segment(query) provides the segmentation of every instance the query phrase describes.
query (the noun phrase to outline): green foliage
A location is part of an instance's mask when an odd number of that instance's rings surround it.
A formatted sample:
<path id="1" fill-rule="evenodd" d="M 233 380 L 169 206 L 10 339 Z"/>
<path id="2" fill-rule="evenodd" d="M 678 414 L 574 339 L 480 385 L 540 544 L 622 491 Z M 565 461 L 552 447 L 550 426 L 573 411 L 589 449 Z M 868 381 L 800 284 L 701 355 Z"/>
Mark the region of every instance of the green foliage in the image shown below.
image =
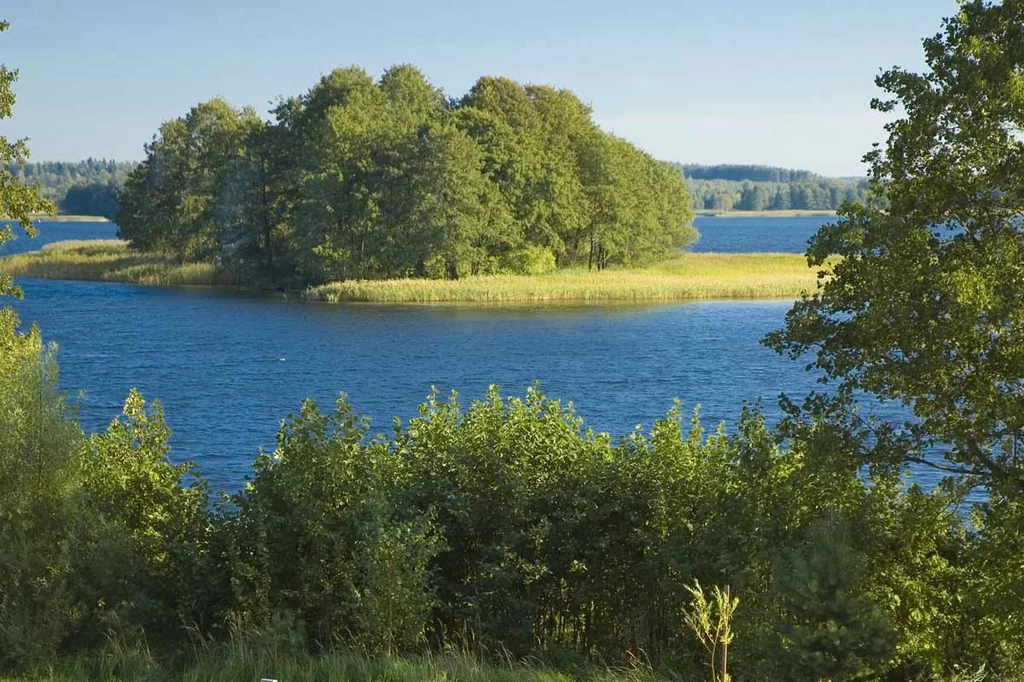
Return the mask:
<path id="1" fill-rule="evenodd" d="M 903 112 L 888 124 L 888 143 L 867 155 L 874 194 L 888 197 L 886 210 L 875 202 L 848 207 L 836 224 L 825 226 L 811 241 L 807 260 L 829 272 L 816 292 L 798 302 L 787 316 L 786 329 L 768 338 L 772 347 L 795 356 L 814 351 L 813 364 L 848 391 L 861 390 L 911 405 L 917 420 L 904 426 L 907 433 L 941 447 L 945 461 L 930 460 L 948 473 L 987 487 L 992 495 L 1019 495 L 1024 488 L 1024 404 L 1020 396 L 1024 347 L 1018 340 L 1024 328 L 1024 300 L 1017 294 L 1024 269 L 1021 229 L 1024 189 L 1018 170 L 1024 151 L 1020 131 L 1024 121 L 1019 72 L 1024 61 L 1024 38 L 1018 30 L 1024 15 L 1022 3 L 991 4 L 980 0 L 962 3 L 959 14 L 945 21 L 942 32 L 924 42 L 928 70 L 918 75 L 895 67 L 876 79 L 891 99 L 874 101 L 878 112 Z"/>
<path id="2" fill-rule="evenodd" d="M 500 271 L 547 271 L 552 254 L 558 267 L 586 264 L 598 269 L 613 265 L 650 263 L 693 240 L 692 212 L 683 180 L 670 166 L 601 131 L 592 120 L 591 111 L 570 92 L 490 77 L 481 78 L 463 99 L 450 100 L 411 65 L 392 66 L 376 83 L 358 66 L 333 71 L 303 95 L 283 101 L 273 111 L 276 120 L 266 125 L 249 110 L 235 110 L 219 99 L 200 104 L 185 117 L 165 123 L 121 191 L 117 220 L 123 236 L 139 249 L 172 252 L 178 259 L 202 259 L 251 282 L 295 286 L 342 280 L 429 277 L 451 279 Z"/>
<path id="3" fill-rule="evenodd" d="M 1019 342 L 1024 314 L 1018 290 L 1023 265 L 1021 223 L 1024 212 L 1024 190 L 1018 170 L 1024 151 L 1020 69 L 1024 61 L 1024 5 L 1018 2 L 991 3 L 978 0 L 960 3 L 959 13 L 945 21 L 941 32 L 924 42 L 927 69 L 919 74 L 894 67 L 876 79 L 888 98 L 873 101 L 873 109 L 892 115 L 886 144 L 869 153 L 873 196 L 866 204 L 846 207 L 837 223 L 823 227 L 810 243 L 808 262 L 827 271 L 817 291 L 798 302 L 787 316 L 786 328 L 766 339 L 776 350 L 798 356 L 812 351 L 812 364 L 840 387 L 834 400 L 813 396 L 802 410 L 823 413 L 866 445 L 848 452 L 850 463 L 898 473 L 909 465 L 929 466 L 944 476 L 941 495 L 926 496 L 911 490 L 901 502 L 891 499 L 880 507 L 882 524 L 862 525 L 861 537 L 888 547 L 888 560 L 868 559 L 885 579 L 866 582 L 870 594 L 887 615 L 897 635 L 893 664 L 906 674 L 944 675 L 953 663 L 977 671 L 982 665 L 1008 678 L 1021 675 L 1022 631 L 1018 615 L 1024 610 L 1019 564 L 1022 533 L 1017 499 L 1024 488 L 1024 405 L 1021 401 L 1023 347 Z M 903 423 L 866 422 L 851 412 L 850 396 L 859 390 L 912 406 L 914 418 Z M 988 501 L 975 507 L 969 528 L 937 511 L 976 486 L 983 488 Z"/>
<path id="4" fill-rule="evenodd" d="M 776 210 L 837 210 L 845 203 L 863 202 L 867 197 L 869 187 L 866 179 L 844 178 L 825 178 L 806 171 L 760 166 L 725 165 L 711 166 L 672 164 L 685 176 L 696 209 L 724 211 L 737 210 L 753 211 Z"/>
<path id="5" fill-rule="evenodd" d="M 239 513 L 230 515 L 236 578 L 237 615 L 257 624 L 273 613 L 294 612 L 306 625 L 310 637 L 323 644 L 343 638 L 373 649 L 408 649 L 420 643 L 432 603 L 427 570 L 439 546 L 429 515 L 407 510 L 397 504 L 403 464 L 381 440 L 365 443 L 366 425 L 341 398 L 333 415 L 322 415 L 312 401 L 305 402 L 299 415 L 283 423 L 274 455 L 261 455 L 254 464 L 255 474 L 245 490 L 234 499 Z"/>
<path id="6" fill-rule="evenodd" d="M 82 455 L 82 491 L 90 525 L 82 530 L 80 545 L 78 595 L 87 616 L 97 621 L 90 626 L 101 630 L 115 620 L 141 627 L 167 641 L 180 635 L 181 622 L 204 623 L 203 589 L 210 524 L 204 485 L 193 478 L 191 465 L 174 465 L 167 460 L 169 431 L 158 403 L 148 409 L 141 395 L 133 390 L 125 402 L 122 418 L 113 420 L 105 433 L 92 435 Z"/>
<path id="7" fill-rule="evenodd" d="M 809 526 L 807 544 L 792 550 L 781 558 L 775 570 L 775 590 L 779 594 L 785 615 L 779 627 L 782 668 L 788 672 L 787 678 L 799 680 L 851 680 L 877 677 L 894 651 L 894 637 L 892 628 L 881 608 L 867 595 L 862 558 L 858 555 L 844 526 L 832 517 L 827 517 Z"/>
<path id="8" fill-rule="evenodd" d="M 697 180 L 722 180 L 738 182 L 748 181 L 753 182 L 791 183 L 817 180 L 822 178 L 808 170 L 797 170 L 778 167 L 758 165 L 739 165 L 721 164 L 717 165 L 683 164 L 672 164 L 681 171 L 688 179 Z"/>
<path id="9" fill-rule="evenodd" d="M 123 642 L 128 649 L 144 642 L 169 655 L 206 636 L 217 642 L 242 630 L 273 630 L 292 643 L 294 655 L 350 644 L 372 652 L 414 652 L 454 646 L 569 661 L 627 662 L 641 656 L 653 665 L 697 676 L 707 651 L 682 629 L 681 614 L 706 614 L 693 622 L 714 647 L 734 635 L 743 645 L 730 653 L 730 670 L 738 678 L 852 678 L 859 674 L 916 676 L 984 662 L 1003 672 L 1016 671 L 1021 660 L 1018 618 L 998 597 L 1021 587 L 1010 567 L 1019 555 L 1019 517 L 1002 508 L 968 526 L 947 492 L 922 493 L 881 467 L 863 479 L 852 454 L 866 445 L 865 435 L 827 413 L 797 413 L 773 431 L 755 408 L 747 411 L 734 433 L 704 433 L 696 416 L 687 429 L 677 408 L 645 433 L 638 430 L 619 440 L 586 430 L 572 409 L 531 389 L 524 398 L 503 399 L 496 389 L 468 407 L 430 397 L 417 418 L 376 439 L 344 399 L 326 416 L 311 402 L 283 422 L 274 454 L 258 456 L 251 481 L 226 504 L 212 506 L 186 466 L 169 464 L 163 415 L 134 392 L 108 431 L 83 442 L 54 390 L 43 391 L 13 362 L 4 367 L 5 387 L 4 402 L 2 438 L 13 439 L 15 456 L 1 460 L 8 485 L 0 495 L 7 551 L 0 566 L 13 590 L 0 592 L 0 623 L 7 668 L 44 663 L 64 648 L 93 650 L 105 641 Z M 693 583 L 729 584 L 744 597 L 744 610 L 733 619 L 734 602 L 711 599 L 694 607 Z M 39 337 L 18 337 L 28 359 L 38 361 Z M 49 415 L 46 428 L 32 428 L 39 417 Z"/>
<path id="10" fill-rule="evenodd" d="M 116 193 L 123 185 L 128 175 L 136 166 L 137 162 L 123 162 L 107 159 L 88 158 L 82 161 L 58 161 L 28 162 L 11 168 L 11 172 L 22 182 L 38 186 L 41 196 L 59 205 L 62 213 L 88 215 L 102 215 L 106 214 L 80 212 L 82 208 L 93 207 L 107 209 L 112 199 L 116 210 Z M 87 204 L 82 203 L 86 196 L 96 197 Z M 65 209 L 65 201 L 70 202 Z"/>
<path id="11" fill-rule="evenodd" d="M 154 140 L 146 145 L 147 161 L 136 167 L 129 176 L 120 195 L 120 204 L 116 217 L 122 236 L 141 248 L 171 252 L 181 260 L 212 259 L 228 246 L 234 227 L 232 220 L 223 218 L 217 196 L 225 185 L 235 190 L 227 176 L 245 159 L 244 145 L 251 128 L 263 125 L 252 109 L 235 110 L 220 98 L 196 105 L 185 117 L 164 123 Z"/>
<path id="12" fill-rule="evenodd" d="M 0 309 L 0 482 L 0 590 L 0 669 L 42 662 L 53 656 L 73 618 L 68 582 L 71 569 L 73 529 L 80 506 L 77 493 L 80 480 L 80 463 L 77 454 L 82 436 L 57 388 L 57 372 L 53 348 L 44 348 L 35 329 L 25 336 L 17 333 L 18 318 L 10 308 Z"/>
<path id="13" fill-rule="evenodd" d="M 0 308 L 0 511 L 0 668 L 15 668 L 53 657 L 72 618 L 67 587 L 71 552 L 71 530 L 77 510 L 76 485 L 79 472 L 76 452 L 82 436 L 57 385 L 57 370 L 53 348 L 44 348 L 36 328 L 24 335 L 18 331 L 19 321 L 12 308 Z M 25 141 L 10 142 L 0 135 L 0 219 L 17 220 L 28 234 L 35 234 L 29 214 L 53 207 L 39 197 L 36 189 L 19 183 L 8 166 L 24 164 L 28 156 Z M 11 87 L 18 74 L 0 63 L 0 119 L 10 118 L 15 99 Z M 8 276 L 0 275 L 0 294 L 21 295 Z M 12 236 L 10 225 L 0 226 L 0 245 Z M 0 33 L 7 31 L 8 23 L 0 20 Z"/>
<path id="14" fill-rule="evenodd" d="M 728 675 L 726 653 L 733 640 L 731 622 L 739 603 L 738 598 L 731 598 L 728 591 L 714 586 L 709 599 L 699 582 L 695 580 L 694 585 L 686 587 L 693 597 L 691 603 L 682 616 L 686 624 L 702 644 L 709 657 L 709 664 L 712 682 L 727 682 L 732 677 Z"/>
<path id="15" fill-rule="evenodd" d="M 115 216 L 118 206 L 118 187 L 112 183 L 105 183 L 94 182 L 87 184 L 77 184 L 69 187 L 59 203 L 61 214 L 100 216 L 111 219 Z"/>
<path id="16" fill-rule="evenodd" d="M 504 272 L 527 275 L 543 275 L 554 271 L 557 266 L 555 255 L 549 248 L 530 245 L 505 254 L 499 261 L 499 269 Z"/>

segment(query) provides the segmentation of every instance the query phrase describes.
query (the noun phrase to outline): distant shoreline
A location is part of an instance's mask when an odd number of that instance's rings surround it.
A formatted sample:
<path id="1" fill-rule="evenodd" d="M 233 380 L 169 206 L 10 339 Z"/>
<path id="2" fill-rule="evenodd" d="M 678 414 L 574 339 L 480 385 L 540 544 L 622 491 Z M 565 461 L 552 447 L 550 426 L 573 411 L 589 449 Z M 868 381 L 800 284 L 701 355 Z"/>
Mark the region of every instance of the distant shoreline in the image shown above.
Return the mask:
<path id="1" fill-rule="evenodd" d="M 83 222 L 98 223 L 113 222 L 109 219 L 102 216 L 81 215 L 73 214 L 59 214 L 55 216 L 47 215 L 31 215 L 32 222 Z"/>
<path id="2" fill-rule="evenodd" d="M 809 267 L 804 256 L 797 254 L 769 253 L 703 253 L 683 252 L 665 261 L 642 267 L 588 271 L 579 267 L 542 275 L 481 275 L 452 280 L 423 279 L 369 280 L 347 280 L 309 288 L 299 293 L 304 300 L 329 302 L 498 304 L 505 303 L 593 303 L 615 301 L 758 300 L 795 298 L 814 289 L 818 280 L 817 271 Z M 47 245 L 42 250 L 0 258 L 0 273 L 17 277 L 116 282 L 161 286 L 234 286 L 238 283 L 209 263 L 179 263 L 165 255 L 132 251 L 125 242 L 117 240 L 62 241 Z"/>
<path id="3" fill-rule="evenodd" d="M 695 216 L 700 217 L 752 218 L 757 217 L 833 217 L 837 214 L 835 210 L 795 210 L 776 210 L 744 211 L 740 210 L 732 211 L 700 210 L 695 210 Z"/>

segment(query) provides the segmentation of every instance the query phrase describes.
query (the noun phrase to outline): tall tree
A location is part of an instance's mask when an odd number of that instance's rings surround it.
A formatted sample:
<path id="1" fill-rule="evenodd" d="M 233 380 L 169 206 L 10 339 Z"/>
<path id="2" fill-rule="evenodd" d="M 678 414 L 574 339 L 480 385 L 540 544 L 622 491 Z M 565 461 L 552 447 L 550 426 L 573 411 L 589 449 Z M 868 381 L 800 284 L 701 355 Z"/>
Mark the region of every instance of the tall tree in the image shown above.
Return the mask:
<path id="1" fill-rule="evenodd" d="M 186 116 L 163 124 L 156 138 L 146 146 L 147 158 L 130 175 L 122 193 L 117 219 L 122 235 L 138 247 L 170 251 L 183 260 L 216 258 L 233 235 L 222 231 L 224 224 L 217 221 L 215 198 L 226 175 L 244 155 L 244 144 L 248 130 L 255 124 L 256 114 L 252 109 L 236 110 L 219 97 L 193 107 Z"/>
<path id="2" fill-rule="evenodd" d="M 945 461 L 921 457 L 908 448 L 906 458 L 935 466 L 988 486 L 991 493 L 1016 496 L 1024 491 L 1024 298 L 1020 294 L 1024 278 L 1024 183 L 1020 171 L 1024 157 L 1024 1 L 1008 0 L 1000 4 L 976 0 L 962 3 L 957 15 L 944 21 L 942 32 L 923 42 L 928 69 L 920 74 L 894 67 L 876 79 L 889 98 L 874 100 L 873 109 L 898 116 L 887 125 L 888 143 L 868 154 L 873 191 L 888 198 L 887 210 L 878 201 L 847 207 L 837 223 L 823 227 L 810 243 L 808 261 L 829 273 L 815 293 L 800 300 L 787 315 L 785 330 L 768 337 L 771 346 L 795 356 L 814 351 L 812 363 L 846 391 L 861 390 L 911 405 L 917 420 L 905 432 L 943 449 Z"/>

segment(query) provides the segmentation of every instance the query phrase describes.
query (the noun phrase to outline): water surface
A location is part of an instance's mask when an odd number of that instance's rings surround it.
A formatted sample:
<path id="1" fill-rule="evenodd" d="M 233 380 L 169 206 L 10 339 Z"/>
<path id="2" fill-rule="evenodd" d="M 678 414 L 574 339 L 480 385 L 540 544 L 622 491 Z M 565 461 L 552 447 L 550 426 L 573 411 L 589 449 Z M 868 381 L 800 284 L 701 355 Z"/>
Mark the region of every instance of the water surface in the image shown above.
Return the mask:
<path id="1" fill-rule="evenodd" d="M 505 393 L 520 395 L 536 380 L 548 395 L 572 401 L 589 426 L 619 436 L 640 425 L 647 429 L 679 398 L 687 411 L 700 403 L 707 427 L 737 419 L 744 402 L 764 398 L 768 415 L 777 415 L 776 398 L 782 391 L 799 398 L 817 386 L 801 364 L 778 356 L 758 343 L 765 333 L 780 326 L 790 301 L 725 301 L 642 305 L 468 306 L 336 305 L 204 288 L 161 288 L 112 283 L 20 279 L 26 299 L 14 302 L 25 324 L 38 323 L 45 338 L 58 344 L 62 388 L 82 392 L 78 415 L 86 431 L 102 430 L 118 413 L 131 387 L 163 402 L 172 431 L 173 459 L 194 459 L 217 487 L 240 486 L 259 447 L 272 449 L 281 417 L 298 410 L 303 398 L 313 397 L 327 410 L 340 391 L 346 392 L 357 409 L 373 418 L 375 431 L 389 432 L 393 415 L 408 419 L 435 385 L 443 394 L 455 389 L 468 400 L 482 397 L 490 384 L 500 385 Z M 779 238 L 793 239 L 809 229 L 806 219 L 774 219 L 780 222 L 748 231 L 765 239 L 739 250 L 781 250 Z M 113 224 L 41 224 L 42 240 L 114 236 Z M 735 227 L 723 221 L 720 234 L 710 230 L 707 243 L 718 250 Z M 6 246 L 24 249 L 26 239 Z"/>
<path id="2" fill-rule="evenodd" d="M 824 224 L 835 219 L 830 216 L 763 217 L 737 217 L 697 216 L 693 222 L 701 236 L 689 249 L 696 252 L 768 252 L 805 253 L 807 246 L 806 242 Z"/>
<path id="3" fill-rule="evenodd" d="M 44 245 L 59 241 L 93 239 L 116 239 L 117 225 L 111 222 L 78 222 L 34 221 L 39 233 L 35 238 L 28 237 L 18 224 L 11 225 L 16 238 L 0 245 L 0 256 L 9 255 L 42 249 Z"/>

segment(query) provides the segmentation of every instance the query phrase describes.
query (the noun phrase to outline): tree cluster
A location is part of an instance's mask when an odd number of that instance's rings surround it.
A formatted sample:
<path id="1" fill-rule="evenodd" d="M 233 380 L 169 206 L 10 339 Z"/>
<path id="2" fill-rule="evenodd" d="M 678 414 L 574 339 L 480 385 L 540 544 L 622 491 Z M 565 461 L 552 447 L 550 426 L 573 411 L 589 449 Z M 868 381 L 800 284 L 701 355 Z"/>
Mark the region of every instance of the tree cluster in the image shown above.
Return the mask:
<path id="1" fill-rule="evenodd" d="M 209 261 L 258 281 L 314 283 L 351 278 L 455 277 L 478 273 L 538 271 L 555 267 L 641 263 L 660 258 L 692 238 L 690 200 L 682 179 L 674 169 L 597 128 L 589 108 L 568 91 L 483 76 L 464 97 L 451 101 L 412 66 L 391 67 L 376 83 L 360 68 L 336 69 L 303 95 L 279 102 L 268 124 L 251 109 L 235 109 L 219 98 L 197 105 L 186 116 L 165 123 L 146 149 L 146 160 L 133 171 L 123 189 L 117 220 L 123 236 L 139 249 L 168 251 L 183 259 Z"/>
<path id="2" fill-rule="evenodd" d="M 828 272 L 816 291 L 797 303 L 786 317 L 786 329 L 770 337 L 773 347 L 797 357 L 810 352 L 813 363 L 847 394 L 864 390 L 912 406 L 915 419 L 888 426 L 908 442 L 906 458 L 942 469 L 968 485 L 984 484 L 1014 503 L 1024 491 L 1024 303 L 1020 293 L 1024 275 L 1024 185 L 1019 171 L 1024 161 L 1024 2 L 961 2 L 959 14 L 945 21 L 942 32 L 924 42 L 928 70 L 920 75 L 896 67 L 876 79 L 888 97 L 874 101 L 873 107 L 884 114 L 899 113 L 887 126 L 888 142 L 868 155 L 874 194 L 885 193 L 888 202 L 851 206 L 810 240 L 808 261 Z M 920 454 L 927 450 L 943 454 L 930 459 Z"/>
<path id="3" fill-rule="evenodd" d="M 136 163 L 90 158 L 79 162 L 28 162 L 10 165 L 10 173 L 22 183 L 37 186 L 41 196 L 57 204 L 61 212 L 67 214 L 94 215 L 112 218 L 116 211 L 118 192 Z"/>
<path id="4" fill-rule="evenodd" d="M 845 203 L 864 202 L 869 189 L 867 179 L 845 178 L 827 178 L 808 171 L 756 165 L 703 165 L 674 163 L 675 167 L 685 176 L 696 210 L 728 211 L 735 210 L 753 211 L 776 210 L 837 210 Z"/>

